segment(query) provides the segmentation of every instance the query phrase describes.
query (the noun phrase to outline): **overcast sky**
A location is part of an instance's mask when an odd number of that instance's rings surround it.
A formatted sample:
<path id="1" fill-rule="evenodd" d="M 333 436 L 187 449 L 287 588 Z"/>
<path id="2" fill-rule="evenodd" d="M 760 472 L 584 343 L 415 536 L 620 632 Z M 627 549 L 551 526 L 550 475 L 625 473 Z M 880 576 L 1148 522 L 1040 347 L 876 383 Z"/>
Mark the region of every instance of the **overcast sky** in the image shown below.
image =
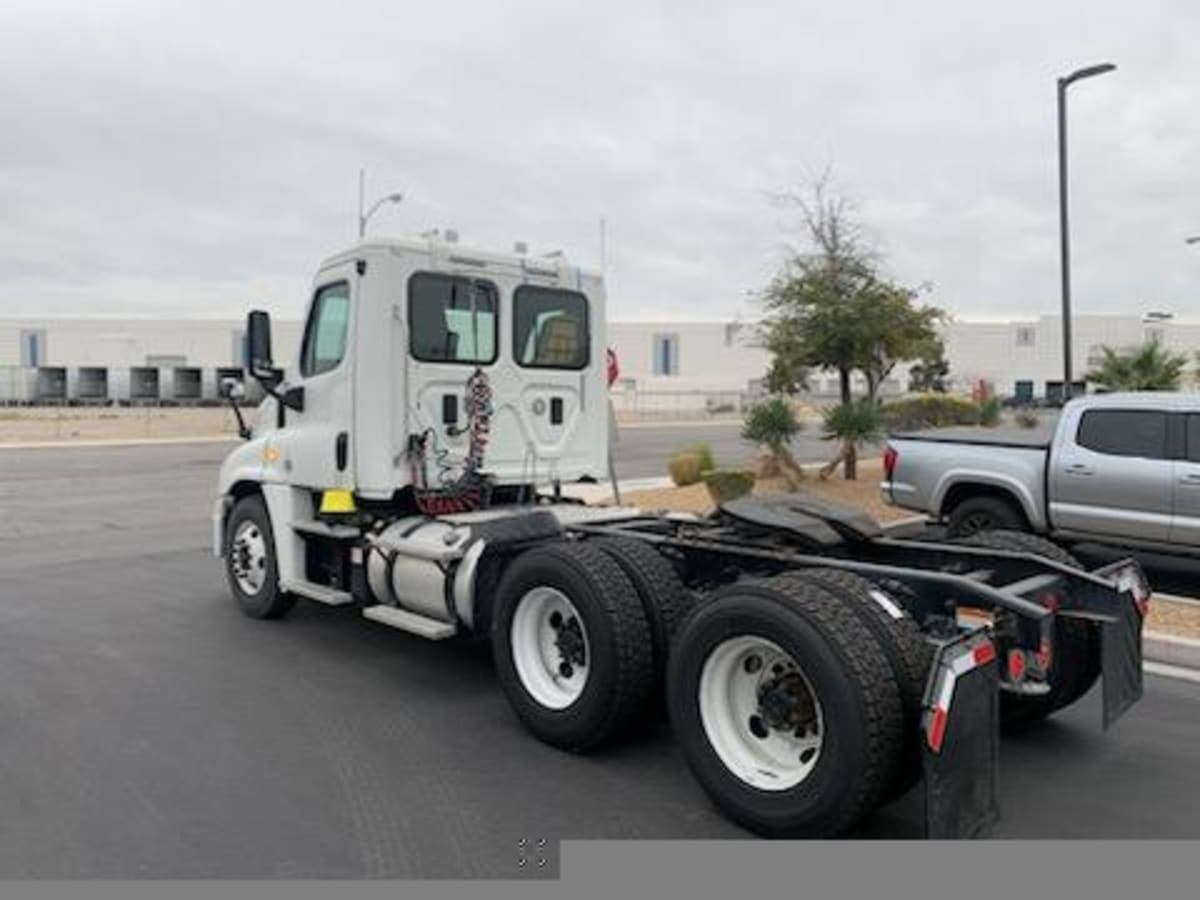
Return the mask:
<path id="1" fill-rule="evenodd" d="M 1075 298 L 1079 312 L 1141 312 L 1157 308 L 1200 317 L 1200 248 L 1185 248 L 1183 237 L 1200 231 L 1200 8 L 1195 0 L 966 2 L 962 0 L 729 2 L 367 2 L 328 3 L 4 0 L 0 25 L 0 315 L 240 316 L 253 303 L 299 318 L 315 263 L 354 237 L 358 168 L 367 167 L 371 194 L 402 189 L 407 201 L 377 214 L 376 231 L 408 232 L 449 225 L 468 243 L 505 247 L 524 239 L 535 253 L 562 248 L 580 262 L 599 262 L 599 219 L 609 222 L 610 318 L 723 318 L 754 313 L 746 292 L 762 287 L 780 261 L 790 217 L 765 198 L 829 164 L 883 251 L 891 274 L 910 283 L 932 282 L 931 299 L 961 316 L 1053 312 L 1058 300 L 1054 77 L 1078 66 L 1111 59 L 1119 71 L 1071 88 Z"/>

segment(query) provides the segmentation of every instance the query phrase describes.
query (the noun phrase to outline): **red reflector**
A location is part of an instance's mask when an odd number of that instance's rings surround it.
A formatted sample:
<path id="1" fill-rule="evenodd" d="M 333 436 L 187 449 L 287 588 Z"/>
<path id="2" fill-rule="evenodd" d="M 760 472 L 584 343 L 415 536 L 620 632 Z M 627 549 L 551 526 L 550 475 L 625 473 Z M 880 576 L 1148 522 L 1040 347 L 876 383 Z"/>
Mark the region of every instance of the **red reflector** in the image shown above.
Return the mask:
<path id="1" fill-rule="evenodd" d="M 1045 608 L 1052 612 L 1057 612 L 1061 605 L 1061 601 L 1057 595 L 1050 593 L 1042 596 L 1042 603 Z"/>
<path id="2" fill-rule="evenodd" d="M 1023 651 L 1017 649 L 1009 650 L 1008 659 L 1008 673 L 1010 681 L 1015 683 L 1019 682 L 1024 678 L 1026 667 L 1026 663 Z"/>
<path id="3" fill-rule="evenodd" d="M 1140 615 L 1144 618 L 1148 614 L 1150 605 L 1150 597 L 1146 595 L 1146 597 L 1138 599 L 1135 602 Z"/>
<path id="4" fill-rule="evenodd" d="M 1042 640 L 1036 659 L 1041 671 L 1044 674 L 1048 673 L 1052 658 L 1052 644 L 1047 640 Z"/>
<path id="5" fill-rule="evenodd" d="M 993 661 L 996 657 L 996 653 L 994 645 L 989 641 L 974 648 L 973 655 L 976 666 L 984 665 Z"/>
<path id="6" fill-rule="evenodd" d="M 935 752 L 940 752 L 944 740 L 947 721 L 947 711 L 940 708 L 933 709 L 928 736 L 928 743 L 931 749 Z"/>

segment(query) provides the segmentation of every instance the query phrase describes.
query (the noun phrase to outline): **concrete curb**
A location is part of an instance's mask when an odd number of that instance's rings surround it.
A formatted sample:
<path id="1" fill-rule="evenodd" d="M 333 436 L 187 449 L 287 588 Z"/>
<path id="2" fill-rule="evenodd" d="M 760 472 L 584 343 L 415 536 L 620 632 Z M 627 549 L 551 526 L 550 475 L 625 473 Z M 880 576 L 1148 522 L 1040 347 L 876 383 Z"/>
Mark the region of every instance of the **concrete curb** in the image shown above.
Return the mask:
<path id="1" fill-rule="evenodd" d="M 1146 660 L 1188 669 L 1200 669 L 1200 640 L 1173 636 L 1162 632 L 1143 631 L 1143 655 Z"/>

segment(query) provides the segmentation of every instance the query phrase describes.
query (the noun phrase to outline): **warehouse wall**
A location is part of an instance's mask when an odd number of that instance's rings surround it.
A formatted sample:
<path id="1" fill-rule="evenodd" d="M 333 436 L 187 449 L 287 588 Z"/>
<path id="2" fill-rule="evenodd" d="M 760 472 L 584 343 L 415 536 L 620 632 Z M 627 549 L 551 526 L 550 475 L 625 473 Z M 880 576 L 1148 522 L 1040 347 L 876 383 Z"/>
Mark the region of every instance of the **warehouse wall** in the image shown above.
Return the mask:
<path id="1" fill-rule="evenodd" d="M 106 366 L 114 369 L 151 364 L 210 367 L 242 365 L 240 344 L 245 322 L 220 320 L 41 319 L 37 320 L 0 320 L 0 366 L 34 365 L 51 366 Z M 277 360 L 291 365 L 298 351 L 301 325 L 298 321 L 277 321 L 272 323 L 274 351 Z M 37 361 L 29 360 L 29 337 L 31 333 L 37 335 Z"/>

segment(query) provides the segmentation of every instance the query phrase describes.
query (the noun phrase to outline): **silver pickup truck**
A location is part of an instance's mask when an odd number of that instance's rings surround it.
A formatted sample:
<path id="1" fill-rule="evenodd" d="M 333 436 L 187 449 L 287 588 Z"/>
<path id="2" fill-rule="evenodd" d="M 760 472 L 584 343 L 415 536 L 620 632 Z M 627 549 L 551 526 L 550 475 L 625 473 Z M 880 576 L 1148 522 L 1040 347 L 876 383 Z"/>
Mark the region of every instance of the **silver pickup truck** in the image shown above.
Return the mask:
<path id="1" fill-rule="evenodd" d="M 883 497 L 890 504 L 921 511 L 945 522 L 951 537 L 992 529 L 1015 529 L 1047 534 L 1064 541 L 1086 541 L 1174 553 L 1200 552 L 1200 396 L 1174 393 L 1098 394 L 1073 400 L 1064 406 L 1052 437 L 1010 433 L 994 440 L 978 429 L 968 436 L 927 433 L 890 436 L 884 455 Z"/>

